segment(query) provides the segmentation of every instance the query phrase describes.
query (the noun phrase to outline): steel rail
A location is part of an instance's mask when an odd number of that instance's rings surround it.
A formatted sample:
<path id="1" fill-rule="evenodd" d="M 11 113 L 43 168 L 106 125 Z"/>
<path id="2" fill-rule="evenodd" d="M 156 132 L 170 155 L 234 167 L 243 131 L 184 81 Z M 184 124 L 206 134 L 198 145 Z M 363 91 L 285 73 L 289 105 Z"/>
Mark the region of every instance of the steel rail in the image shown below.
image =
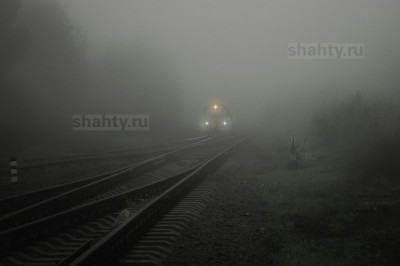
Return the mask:
<path id="1" fill-rule="evenodd" d="M 145 153 L 149 151 L 155 152 L 162 152 L 172 148 L 167 146 L 172 145 L 186 145 L 184 144 L 191 141 L 195 141 L 199 139 L 205 139 L 205 136 L 170 142 L 166 144 L 159 144 L 153 145 L 132 147 L 113 150 L 95 153 L 80 154 L 55 157 L 30 158 L 22 160 L 20 167 L 21 169 L 35 167 L 39 167 L 51 165 L 69 163 L 79 161 L 84 161 L 100 159 L 108 158 L 123 157 L 133 155 L 139 155 Z M 39 161 L 41 160 L 47 160 L 47 162 L 34 163 L 35 161 Z M 137 154 L 129 153 L 125 153 L 129 151 L 138 152 Z M 152 151 L 152 149 L 157 149 L 155 150 Z"/>
<path id="2" fill-rule="evenodd" d="M 182 172 L 155 182 L 139 187 L 132 189 L 121 194 L 113 196 L 83 205 L 75 207 L 69 209 L 40 219 L 0 232 L 0 248 L 3 253 L 12 249 L 33 241 L 38 238 L 52 233 L 65 227 L 80 223 L 85 220 L 89 219 L 96 216 L 103 215 L 111 210 L 119 209 L 125 205 L 127 199 L 138 198 L 142 197 L 144 195 L 149 195 L 156 191 L 165 189 L 184 177 L 189 173 L 195 170 L 199 166 L 195 166 Z"/>
<path id="3" fill-rule="evenodd" d="M 71 266 L 86 265 L 111 265 L 116 262 L 111 261 L 119 257 L 124 251 L 128 243 L 130 244 L 139 238 L 146 231 L 170 209 L 185 195 L 200 182 L 202 178 L 214 170 L 235 148 L 249 138 L 245 137 L 216 155 L 202 164 L 189 174 L 174 185 L 148 203 L 138 211 L 125 223 L 116 228 L 110 233 L 79 256 L 70 264 Z"/>
<path id="4" fill-rule="evenodd" d="M 79 201 L 99 193 L 103 192 L 110 187 L 130 178 L 131 175 L 140 173 L 159 163 L 168 159 L 172 159 L 180 153 L 198 145 L 203 145 L 214 138 L 209 138 L 195 143 L 184 146 L 179 148 L 143 161 L 132 166 L 125 167 L 115 172 L 108 173 L 101 177 L 95 179 L 90 182 L 85 182 L 80 186 L 65 191 L 30 205 L 11 213 L 9 213 L 0 218 L 0 227 L 2 231 L 6 229 L 11 228 L 30 221 L 41 218 L 45 215 L 49 215 L 60 210 L 67 208 Z M 43 194 L 47 193 L 47 190 L 42 190 L 33 195 Z M 7 202 L 12 202 L 12 199 L 7 199 Z M 55 190 L 61 189 L 56 187 Z"/>
<path id="5" fill-rule="evenodd" d="M 86 178 L 76 181 L 66 183 L 45 188 L 32 191 L 0 199 L 0 215 L 4 216 L 4 213 L 14 211 L 26 207 L 35 203 L 43 200 L 72 189 L 78 187 L 85 185 L 122 171 L 135 165 L 135 164 L 127 166 L 121 168 L 97 175 Z"/>

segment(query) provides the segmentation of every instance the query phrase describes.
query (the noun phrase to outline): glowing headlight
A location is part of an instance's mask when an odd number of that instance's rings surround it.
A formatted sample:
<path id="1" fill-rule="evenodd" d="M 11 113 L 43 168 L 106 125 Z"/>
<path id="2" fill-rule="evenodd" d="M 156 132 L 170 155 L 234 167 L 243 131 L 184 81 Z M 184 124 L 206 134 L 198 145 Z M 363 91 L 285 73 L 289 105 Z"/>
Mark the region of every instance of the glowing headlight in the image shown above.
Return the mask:
<path id="1" fill-rule="evenodd" d="M 226 120 L 225 122 L 224 120 L 223 125 L 226 126 L 227 124 Z"/>
<path id="2" fill-rule="evenodd" d="M 214 105 L 213 107 L 215 111 L 216 110 L 218 109 L 218 105 Z"/>
<path id="3" fill-rule="evenodd" d="M 208 126 L 209 124 L 208 120 L 207 122 L 206 120 L 205 125 Z"/>

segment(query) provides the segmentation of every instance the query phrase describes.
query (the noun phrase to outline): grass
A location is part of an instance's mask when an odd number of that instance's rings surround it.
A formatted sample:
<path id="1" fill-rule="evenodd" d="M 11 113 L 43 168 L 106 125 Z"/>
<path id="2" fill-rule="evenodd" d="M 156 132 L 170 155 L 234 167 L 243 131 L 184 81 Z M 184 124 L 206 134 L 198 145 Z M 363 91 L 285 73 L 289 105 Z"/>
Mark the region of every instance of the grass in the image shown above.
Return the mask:
<path id="1" fill-rule="evenodd" d="M 400 212 L 400 183 L 392 179 L 375 181 L 360 179 L 354 176 L 349 176 L 344 167 L 346 163 L 341 157 L 340 149 L 324 149 L 315 147 L 310 150 L 318 159 L 301 163 L 294 169 L 287 164 L 288 157 L 286 148 L 276 144 L 273 149 L 260 146 L 256 156 L 260 165 L 254 169 L 249 180 L 252 184 L 264 210 L 269 215 L 264 228 L 266 237 L 271 238 L 274 244 L 273 259 L 274 265 L 397 265 L 400 258 L 400 218 L 397 217 Z"/>

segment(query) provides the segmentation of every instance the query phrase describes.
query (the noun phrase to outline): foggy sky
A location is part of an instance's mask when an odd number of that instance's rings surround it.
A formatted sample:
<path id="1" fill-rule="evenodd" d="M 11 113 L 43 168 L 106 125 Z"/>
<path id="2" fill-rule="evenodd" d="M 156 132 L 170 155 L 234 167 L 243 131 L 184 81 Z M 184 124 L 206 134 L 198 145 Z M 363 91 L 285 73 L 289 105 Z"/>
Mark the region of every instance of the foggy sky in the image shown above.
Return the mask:
<path id="1" fill-rule="evenodd" d="M 296 119 L 296 115 L 305 114 L 316 106 L 319 99 L 327 94 L 332 95 L 341 91 L 360 89 L 371 90 L 394 89 L 399 80 L 397 76 L 400 67 L 398 46 L 400 39 L 398 28 L 400 24 L 400 2 L 396 0 L 346 0 L 334 1 L 312 0 L 248 0 L 64 0 L 60 1 L 66 8 L 73 23 L 81 27 L 87 31 L 88 40 L 93 51 L 99 51 L 112 43 L 120 43 L 145 44 L 166 54 L 178 71 L 185 93 L 187 113 L 193 114 L 209 101 L 215 99 L 225 102 L 241 120 L 273 118 L 272 112 L 286 112 L 282 117 L 290 124 Z M 295 42 L 366 43 L 365 60 L 288 60 L 287 55 L 287 44 Z M 260 117 L 261 113 L 270 115 Z M 283 106 L 287 109 L 278 109 Z"/>

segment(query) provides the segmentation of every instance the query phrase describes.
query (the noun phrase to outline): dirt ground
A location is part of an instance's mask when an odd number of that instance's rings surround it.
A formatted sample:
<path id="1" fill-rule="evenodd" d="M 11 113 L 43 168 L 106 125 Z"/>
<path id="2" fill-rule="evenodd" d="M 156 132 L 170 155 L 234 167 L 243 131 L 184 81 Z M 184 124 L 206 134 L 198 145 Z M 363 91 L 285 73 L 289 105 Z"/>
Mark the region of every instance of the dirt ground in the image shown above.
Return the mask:
<path id="1" fill-rule="evenodd" d="M 186 231 L 168 259 L 165 265 L 396 265 L 400 260 L 400 219 L 397 214 L 400 209 L 399 184 L 383 182 L 373 184 L 361 183 L 356 179 L 352 180 L 343 172 L 341 154 L 332 149 L 324 149 L 310 143 L 303 152 L 309 153 L 309 160 L 293 164 L 289 163 L 289 144 L 279 139 L 268 141 L 254 139 L 242 148 L 229 160 L 234 160 L 239 167 L 235 174 L 217 179 L 223 184 L 223 188 L 205 210 L 201 218 L 193 223 L 191 227 Z"/>
<path id="2" fill-rule="evenodd" d="M 184 232 L 182 238 L 169 258 L 166 265 L 266 265 L 272 262 L 271 252 L 274 248 L 264 228 L 266 219 L 268 219 L 268 214 L 263 208 L 263 204 L 253 190 L 255 188 L 250 184 L 248 184 L 248 177 L 245 173 L 251 163 L 249 155 L 246 155 L 247 150 L 242 148 L 230 160 L 239 165 L 238 170 L 235 175 L 228 175 L 218 179 L 224 186 L 224 187 L 204 212 L 200 220 L 196 221 L 187 232 Z"/>

